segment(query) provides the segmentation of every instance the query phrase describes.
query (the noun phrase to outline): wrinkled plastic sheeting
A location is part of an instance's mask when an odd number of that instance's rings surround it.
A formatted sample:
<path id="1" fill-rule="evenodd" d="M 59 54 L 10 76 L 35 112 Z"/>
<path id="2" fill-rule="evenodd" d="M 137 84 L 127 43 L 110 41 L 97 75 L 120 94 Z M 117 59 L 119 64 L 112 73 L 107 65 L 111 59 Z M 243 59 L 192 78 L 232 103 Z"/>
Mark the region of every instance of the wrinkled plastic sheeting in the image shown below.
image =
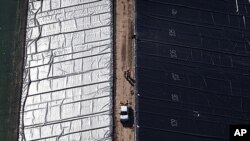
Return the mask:
<path id="1" fill-rule="evenodd" d="M 112 140 L 111 136 L 112 132 L 112 50 L 113 43 L 112 14 L 112 1 L 110 0 L 29 0 L 29 7 L 27 21 L 26 46 L 25 63 L 22 93 L 22 102 L 20 116 L 20 130 L 19 141 L 41 140 L 48 141 L 56 141 L 60 140 L 67 141 L 73 141 Z"/>

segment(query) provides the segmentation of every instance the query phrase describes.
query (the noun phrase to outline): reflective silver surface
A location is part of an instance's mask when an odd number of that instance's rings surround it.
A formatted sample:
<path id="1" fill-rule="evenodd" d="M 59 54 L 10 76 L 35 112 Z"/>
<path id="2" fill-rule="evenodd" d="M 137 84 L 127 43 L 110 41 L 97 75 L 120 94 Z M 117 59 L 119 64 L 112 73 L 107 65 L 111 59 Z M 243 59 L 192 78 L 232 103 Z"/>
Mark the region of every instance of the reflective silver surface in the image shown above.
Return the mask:
<path id="1" fill-rule="evenodd" d="M 112 128 L 112 61 L 113 36 L 112 13 L 112 0 L 42 0 L 44 1 L 29 0 L 29 8 L 27 21 L 26 48 L 23 84 L 22 105 L 20 119 L 20 132 L 19 141 L 41 140 L 48 141 L 93 141 L 100 140 L 102 141 L 111 140 Z"/>

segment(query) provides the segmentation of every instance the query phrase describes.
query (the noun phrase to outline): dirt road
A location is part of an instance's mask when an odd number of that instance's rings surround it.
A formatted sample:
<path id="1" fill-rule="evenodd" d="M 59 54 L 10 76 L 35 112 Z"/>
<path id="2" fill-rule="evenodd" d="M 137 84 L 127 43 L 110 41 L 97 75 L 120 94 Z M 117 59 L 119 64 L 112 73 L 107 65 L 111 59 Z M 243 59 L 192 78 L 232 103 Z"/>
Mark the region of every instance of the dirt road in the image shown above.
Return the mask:
<path id="1" fill-rule="evenodd" d="M 114 96 L 114 140 L 117 141 L 134 141 L 134 126 L 133 122 L 134 108 L 134 89 L 133 85 L 134 81 L 134 58 L 132 42 L 133 32 L 133 17 L 134 9 L 133 0 L 116 0 L 115 3 L 115 44 L 114 49 L 115 53 L 114 58 L 115 56 L 115 65 L 114 63 L 115 69 L 115 83 L 114 87 L 115 91 Z M 130 109 L 130 117 L 131 121 L 126 125 L 122 125 L 119 118 L 120 108 L 120 100 L 128 100 Z"/>

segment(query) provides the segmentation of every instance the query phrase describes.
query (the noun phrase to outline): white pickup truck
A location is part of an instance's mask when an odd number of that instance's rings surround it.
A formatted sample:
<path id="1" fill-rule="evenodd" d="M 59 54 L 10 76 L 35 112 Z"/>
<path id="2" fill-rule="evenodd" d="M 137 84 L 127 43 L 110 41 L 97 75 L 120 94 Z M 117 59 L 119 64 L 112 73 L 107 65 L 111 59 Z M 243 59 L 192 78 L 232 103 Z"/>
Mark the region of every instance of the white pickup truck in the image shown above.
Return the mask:
<path id="1" fill-rule="evenodd" d="M 128 102 L 121 102 L 120 105 L 120 120 L 123 124 L 124 123 L 129 121 L 129 113 Z"/>

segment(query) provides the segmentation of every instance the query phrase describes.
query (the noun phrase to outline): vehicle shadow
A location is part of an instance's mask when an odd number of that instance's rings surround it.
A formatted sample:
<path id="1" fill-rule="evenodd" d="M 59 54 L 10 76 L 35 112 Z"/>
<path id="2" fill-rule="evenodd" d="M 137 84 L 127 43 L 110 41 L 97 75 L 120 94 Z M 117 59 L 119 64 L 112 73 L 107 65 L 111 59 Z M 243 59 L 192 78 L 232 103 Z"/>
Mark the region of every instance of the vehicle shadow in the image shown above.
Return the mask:
<path id="1" fill-rule="evenodd" d="M 129 112 L 129 121 L 128 121 L 124 123 L 123 122 L 123 126 L 126 128 L 130 128 L 133 127 L 134 121 L 134 110 L 130 107 L 128 108 Z"/>

